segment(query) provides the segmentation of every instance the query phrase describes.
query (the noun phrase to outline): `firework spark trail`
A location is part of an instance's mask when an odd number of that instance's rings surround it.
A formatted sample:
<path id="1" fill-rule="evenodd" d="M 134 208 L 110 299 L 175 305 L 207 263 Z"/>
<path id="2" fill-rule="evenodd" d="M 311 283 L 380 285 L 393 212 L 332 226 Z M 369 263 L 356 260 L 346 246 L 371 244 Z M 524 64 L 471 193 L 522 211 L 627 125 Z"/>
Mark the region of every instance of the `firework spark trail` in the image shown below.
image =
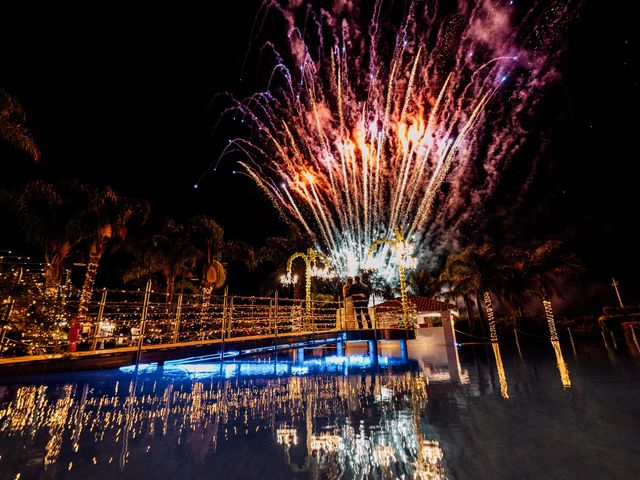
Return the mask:
<path id="1" fill-rule="evenodd" d="M 496 188 L 500 170 L 522 143 L 521 119 L 546 83 L 557 77 L 553 64 L 557 53 L 557 30 L 570 8 L 560 2 L 518 13 L 509 2 L 461 2 L 454 7 L 430 1 L 411 3 L 399 25 L 387 20 L 382 0 L 375 1 L 366 30 L 358 26 L 359 9 L 350 2 L 334 2 L 333 12 L 300 5 L 286 8 L 273 0 L 260 8 L 264 15 L 274 11 L 288 23 L 287 42 L 265 41 L 276 62 L 269 77 L 268 90 L 236 103 L 232 110 L 257 127 L 250 140 L 238 140 L 249 159 L 240 164 L 283 214 L 299 223 L 315 245 L 327 251 L 341 274 L 353 274 L 365 265 L 368 248 L 378 238 L 393 235 L 396 227 L 411 240 L 419 256 L 427 245 L 427 235 L 435 236 L 469 218 L 462 209 L 476 210 Z M 470 192 L 465 176 L 480 171 L 485 180 L 480 193 Z M 441 194 L 441 186 L 446 179 L 451 184 L 448 195 Z M 303 25 L 296 25 L 299 9 L 305 9 Z"/>

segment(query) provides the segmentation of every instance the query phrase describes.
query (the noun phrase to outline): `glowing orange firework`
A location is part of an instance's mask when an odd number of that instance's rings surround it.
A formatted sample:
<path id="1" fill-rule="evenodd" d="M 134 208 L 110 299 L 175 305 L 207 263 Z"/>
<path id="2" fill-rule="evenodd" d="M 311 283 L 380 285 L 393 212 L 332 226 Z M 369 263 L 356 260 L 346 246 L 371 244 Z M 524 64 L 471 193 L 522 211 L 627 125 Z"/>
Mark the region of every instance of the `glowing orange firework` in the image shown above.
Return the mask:
<path id="1" fill-rule="evenodd" d="M 487 171 L 499 169 L 522 142 L 515 136 L 524 107 L 530 104 L 540 86 L 556 75 L 549 50 L 557 35 L 552 34 L 569 9 L 561 2 L 517 14 L 510 2 L 461 2 L 456 6 L 441 6 L 433 2 L 411 2 L 398 27 L 385 22 L 382 1 L 378 0 L 369 13 L 371 20 L 365 32 L 352 20 L 366 15 L 350 2 L 334 2 L 332 12 L 307 7 L 303 24 L 297 25 L 295 18 L 301 7 L 287 9 L 274 2 L 266 2 L 264 12 L 275 11 L 289 23 L 286 52 L 274 54 L 277 59 L 266 90 L 234 105 L 234 111 L 256 127 L 253 139 L 237 139 L 229 144 L 241 148 L 249 158 L 239 163 L 286 217 L 298 222 L 317 246 L 327 251 L 338 271 L 353 274 L 365 265 L 369 246 L 377 239 L 392 234 L 397 226 L 420 252 L 436 205 L 451 202 L 451 198 L 439 198 L 442 182 L 451 174 L 454 185 L 471 159 L 483 161 Z M 468 194 L 470 205 L 477 201 L 459 182 L 450 192 L 458 202 Z M 270 41 L 266 48 L 277 51 Z"/>

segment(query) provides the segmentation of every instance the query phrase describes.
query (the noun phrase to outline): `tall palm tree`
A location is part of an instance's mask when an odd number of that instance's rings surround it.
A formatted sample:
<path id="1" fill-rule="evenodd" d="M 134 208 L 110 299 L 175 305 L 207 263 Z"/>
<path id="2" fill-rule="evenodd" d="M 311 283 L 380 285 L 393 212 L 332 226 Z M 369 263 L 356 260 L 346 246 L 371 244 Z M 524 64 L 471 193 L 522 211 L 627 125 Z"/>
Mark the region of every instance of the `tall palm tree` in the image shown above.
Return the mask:
<path id="1" fill-rule="evenodd" d="M 27 153 L 36 161 L 40 159 L 40 152 L 31 134 L 24 124 L 26 120 L 26 114 L 20 103 L 12 96 L 0 87 L 0 139 Z"/>
<path id="2" fill-rule="evenodd" d="M 440 280 L 449 284 L 453 291 L 468 295 L 473 294 L 478 300 L 482 298 L 489 328 L 492 342 L 497 342 L 497 335 L 494 317 L 491 292 L 495 290 L 502 281 L 505 274 L 498 257 L 492 245 L 486 244 L 479 247 L 471 246 L 456 254 L 450 255 L 441 274 Z M 478 312 L 482 320 L 483 313 L 478 301 Z"/>
<path id="3" fill-rule="evenodd" d="M 511 314 L 514 328 L 518 328 L 518 321 L 523 318 L 521 302 L 522 297 L 528 290 L 528 282 L 525 259 L 527 252 L 518 248 L 512 247 L 502 250 L 499 260 L 499 264 L 501 272 L 496 285 L 496 293 L 501 297 Z"/>
<path id="4" fill-rule="evenodd" d="M 251 248 L 242 242 L 225 241 L 223 228 L 209 217 L 202 215 L 191 217 L 185 224 L 166 219 L 162 231 L 152 237 L 150 241 L 135 248 L 129 247 L 136 259 L 130 269 L 124 274 L 123 281 L 128 282 L 157 273 L 161 273 L 166 283 L 167 300 L 170 304 L 177 280 L 196 277 L 200 281 L 204 304 L 208 303 L 212 291 L 223 286 L 227 277 L 227 273 L 224 262 L 241 260 L 250 270 L 255 264 L 255 257 Z"/>
<path id="5" fill-rule="evenodd" d="M 257 264 L 267 268 L 273 269 L 273 271 L 261 285 L 261 290 L 272 291 L 280 286 L 280 278 L 286 267 L 288 258 L 295 252 L 304 252 L 308 247 L 308 241 L 297 228 L 292 226 L 285 236 L 278 236 L 266 238 L 262 246 L 256 250 L 256 258 Z M 303 286 L 302 282 L 298 282 L 293 288 L 291 294 L 296 298 L 300 297 Z"/>
<path id="6" fill-rule="evenodd" d="M 89 241 L 89 251 L 87 268 L 78 306 L 78 321 L 83 322 L 86 317 L 89 302 L 92 295 L 99 262 L 105 252 L 108 245 L 112 240 L 122 240 L 126 237 L 129 224 L 134 219 L 144 224 L 149 214 L 149 203 L 116 193 L 111 187 L 97 188 L 84 187 L 84 192 L 87 197 L 87 206 L 83 212 L 81 223 Z"/>
<path id="7" fill-rule="evenodd" d="M 557 289 L 556 281 L 562 277 L 572 276 L 581 271 L 582 265 L 578 257 L 565 251 L 564 246 L 561 241 L 548 241 L 528 253 L 523 258 L 523 269 L 526 275 L 530 280 L 532 289 L 542 300 L 550 331 L 551 341 L 558 341 L 551 301 L 551 296 Z"/>
<path id="8" fill-rule="evenodd" d="M 304 238 L 297 228 L 292 227 L 286 236 L 270 237 L 266 238 L 263 245 L 256 251 L 257 263 L 269 263 L 279 267 L 285 265 L 290 255 L 298 251 L 305 251 L 308 246 L 308 240 Z"/>
<path id="9" fill-rule="evenodd" d="M 18 222 L 24 234 L 27 241 L 43 249 L 45 264 L 45 288 L 48 296 L 53 296 L 57 291 L 63 271 L 64 262 L 73 248 L 83 237 L 83 232 L 79 218 L 84 205 L 79 194 L 80 187 L 76 184 L 66 184 L 56 185 L 38 180 L 29 182 L 23 189 L 14 195 L 13 204 Z"/>
<path id="10" fill-rule="evenodd" d="M 155 274 L 160 273 L 164 279 L 167 302 L 170 303 L 174 293 L 176 278 L 183 278 L 192 272 L 200 254 L 190 245 L 187 225 L 175 222 L 171 219 L 166 219 L 160 232 L 152 236 L 150 240 L 135 248 L 133 253 L 136 258 L 132 265 L 124 275 L 123 279 L 126 283 Z"/>
<path id="11" fill-rule="evenodd" d="M 212 219 L 205 215 L 197 215 L 188 220 L 188 236 L 191 246 L 194 250 L 194 254 L 198 257 L 202 265 L 201 270 L 202 271 L 201 280 L 203 300 L 203 304 L 207 305 L 211 296 L 212 291 L 221 287 L 226 282 L 226 270 L 220 261 L 224 246 L 224 229 Z"/>
<path id="12" fill-rule="evenodd" d="M 243 242 L 232 240 L 224 240 L 224 229 L 212 219 L 205 215 L 198 215 L 189 219 L 187 226 L 189 246 L 193 249 L 196 260 L 196 271 L 201 272 L 200 278 L 202 285 L 203 303 L 207 305 L 212 292 L 222 287 L 227 279 L 227 272 L 224 265 L 230 262 L 240 261 L 250 271 L 255 268 L 256 262 L 253 248 Z"/>
<path id="13" fill-rule="evenodd" d="M 408 279 L 408 283 L 410 287 L 416 295 L 430 297 L 438 295 L 440 292 L 440 281 L 436 278 L 432 277 L 428 269 L 424 268 L 410 272 Z"/>

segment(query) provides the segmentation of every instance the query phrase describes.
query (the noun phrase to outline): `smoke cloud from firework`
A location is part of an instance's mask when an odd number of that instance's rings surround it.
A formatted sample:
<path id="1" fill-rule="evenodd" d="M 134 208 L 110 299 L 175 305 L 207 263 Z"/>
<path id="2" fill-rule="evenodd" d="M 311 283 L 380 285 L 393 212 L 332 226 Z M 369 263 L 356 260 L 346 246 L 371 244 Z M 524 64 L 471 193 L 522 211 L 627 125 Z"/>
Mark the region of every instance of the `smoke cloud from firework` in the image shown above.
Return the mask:
<path id="1" fill-rule="evenodd" d="M 264 4 L 257 19 L 252 48 L 260 48 L 262 64 L 272 59 L 265 90 L 235 102 L 228 111 L 252 127 L 251 135 L 231 141 L 228 149 L 241 150 L 246 156 L 240 163 L 244 172 L 263 190 L 283 216 L 300 226 L 315 246 L 328 254 L 340 275 L 352 274 L 374 265 L 383 276 L 394 276 L 395 270 L 388 247 L 378 249 L 373 259 L 368 257 L 370 246 L 381 237 L 394 237 L 396 228 L 407 238 L 416 260 L 426 263 L 433 254 L 442 254 L 456 246 L 456 232 L 476 215 L 500 183 L 500 173 L 525 142 L 528 131 L 522 126 L 541 98 L 545 87 L 558 79 L 555 63 L 561 50 L 560 35 L 570 13 L 568 2 L 554 2 L 522 8 L 512 2 L 411 2 L 406 5 L 377 1 L 368 9 L 352 1 L 334 2 L 329 8 L 319 8 L 297 0 L 286 5 L 273 1 Z M 267 25 L 277 17 L 287 26 L 283 38 L 268 38 Z"/>

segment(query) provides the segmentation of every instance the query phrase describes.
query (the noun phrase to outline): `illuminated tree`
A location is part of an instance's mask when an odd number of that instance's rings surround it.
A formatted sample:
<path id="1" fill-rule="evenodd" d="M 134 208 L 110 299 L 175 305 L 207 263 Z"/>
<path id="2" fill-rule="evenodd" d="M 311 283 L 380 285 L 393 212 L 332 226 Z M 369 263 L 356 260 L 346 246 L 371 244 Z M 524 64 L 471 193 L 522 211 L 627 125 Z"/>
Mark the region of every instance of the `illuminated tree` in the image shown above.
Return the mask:
<path id="1" fill-rule="evenodd" d="M 558 341 L 551 301 L 551 294 L 558 290 L 556 281 L 561 278 L 575 275 L 583 269 L 582 264 L 576 255 L 566 252 L 563 243 L 555 240 L 546 242 L 533 250 L 524 252 L 521 259 L 523 273 L 529 281 L 531 291 L 538 295 L 543 303 L 545 314 L 549 327 L 552 341 Z"/>
<path id="2" fill-rule="evenodd" d="M 466 248 L 460 252 L 449 256 L 440 277 L 440 281 L 449 285 L 452 291 L 462 295 L 465 299 L 471 322 L 471 313 L 469 295 L 474 295 L 478 301 L 482 298 L 484 305 L 484 313 L 486 313 L 492 341 L 497 341 L 497 336 L 493 311 L 491 291 L 495 293 L 504 282 L 505 276 L 505 271 L 496 252 L 491 245 L 486 244 L 479 247 L 471 246 Z M 478 302 L 478 311 L 482 319 L 483 313 Z"/>
<path id="3" fill-rule="evenodd" d="M 82 212 L 85 206 L 80 193 L 82 187 L 76 183 L 57 185 L 38 180 L 30 182 L 19 192 L 13 195 L 12 204 L 19 224 L 28 242 L 42 248 L 45 262 L 45 283 L 47 295 L 51 296 L 56 294 L 64 268 L 64 262 L 72 250 L 84 236 L 80 220 Z"/>
<path id="4" fill-rule="evenodd" d="M 78 320 L 83 322 L 86 317 L 89 302 L 92 295 L 99 262 L 106 250 L 109 243 L 114 240 L 122 240 L 126 237 L 129 224 L 134 218 L 144 224 L 149 214 L 149 204 L 117 193 L 110 187 L 98 189 L 84 187 L 84 193 L 87 198 L 87 205 L 82 213 L 81 222 L 83 230 L 89 241 L 89 247 L 87 268 L 78 306 Z"/>

